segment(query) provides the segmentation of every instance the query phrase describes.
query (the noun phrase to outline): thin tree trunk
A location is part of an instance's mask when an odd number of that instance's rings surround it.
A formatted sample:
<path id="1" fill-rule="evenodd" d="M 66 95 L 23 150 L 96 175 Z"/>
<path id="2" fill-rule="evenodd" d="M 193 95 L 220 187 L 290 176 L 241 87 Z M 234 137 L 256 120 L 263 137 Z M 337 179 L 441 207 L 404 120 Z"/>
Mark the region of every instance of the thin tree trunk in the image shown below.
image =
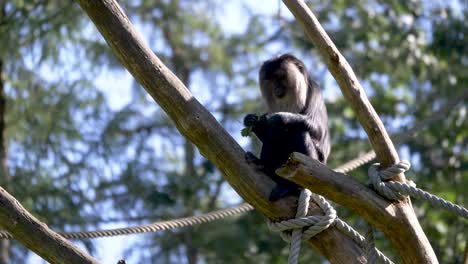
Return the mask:
<path id="1" fill-rule="evenodd" d="M 5 123 L 6 115 L 6 98 L 4 81 L 3 74 L 3 62 L 0 58 L 0 186 L 6 188 L 8 187 L 9 179 L 7 163 L 7 150 L 6 127 Z M 10 241 L 3 238 L 0 242 L 0 264 L 7 264 L 9 261 Z"/>
<path id="2" fill-rule="evenodd" d="M 283 0 L 312 42 L 338 84 L 344 96 L 347 100 L 356 114 L 358 120 L 364 129 L 382 167 L 386 168 L 399 161 L 398 154 L 383 124 L 375 110 L 369 101 L 353 70 L 342 54 L 338 50 L 315 16 L 303 0 Z M 395 203 L 395 221 L 405 226 L 405 233 L 401 235 L 388 233 L 386 234 L 392 242 L 400 256 L 403 258 L 403 263 L 438 263 L 437 258 L 424 232 L 421 227 L 412 207 L 411 200 L 407 198 Z M 401 172 L 399 175 L 395 175 L 392 180 L 406 183 L 405 175 Z"/>

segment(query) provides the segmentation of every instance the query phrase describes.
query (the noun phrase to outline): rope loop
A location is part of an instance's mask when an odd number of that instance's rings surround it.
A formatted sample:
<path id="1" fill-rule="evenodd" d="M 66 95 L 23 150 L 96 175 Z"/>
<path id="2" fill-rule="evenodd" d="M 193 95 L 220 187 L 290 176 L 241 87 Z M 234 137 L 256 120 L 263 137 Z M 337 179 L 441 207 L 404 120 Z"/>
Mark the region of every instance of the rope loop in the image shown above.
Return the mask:
<path id="1" fill-rule="evenodd" d="M 268 221 L 268 226 L 270 230 L 277 232 L 281 232 L 281 236 L 285 242 L 291 242 L 291 234 L 294 229 L 303 229 L 302 240 L 308 240 L 317 234 L 328 228 L 335 220 L 337 216 L 336 211 L 327 200 L 323 197 L 317 194 L 313 193 L 306 189 L 310 193 L 310 197 L 326 214 L 322 216 L 304 216 L 282 221 L 276 222 Z"/>
<path id="2" fill-rule="evenodd" d="M 382 170 L 379 163 L 372 164 L 369 168 L 368 173 L 370 178 L 370 182 L 374 189 L 381 195 L 391 200 L 399 200 L 407 196 L 402 194 L 397 191 L 395 191 L 388 187 L 386 181 L 390 180 L 395 176 L 410 169 L 410 165 L 409 161 L 402 160 L 397 163 L 387 168 Z M 410 184 L 413 183 L 407 182 Z"/>
<path id="3" fill-rule="evenodd" d="M 307 189 L 302 189 L 298 202 L 298 206 L 295 218 L 283 221 L 277 222 L 268 221 L 268 226 L 270 230 L 279 232 L 283 240 L 290 243 L 290 251 L 288 260 L 288 264 L 294 264 L 298 263 L 299 254 L 302 240 L 307 240 L 326 229 L 331 225 L 332 225 L 337 217 L 336 212 L 324 197 L 314 193 Z M 313 199 L 326 214 L 322 216 L 307 216 L 310 205 L 309 200 Z"/>

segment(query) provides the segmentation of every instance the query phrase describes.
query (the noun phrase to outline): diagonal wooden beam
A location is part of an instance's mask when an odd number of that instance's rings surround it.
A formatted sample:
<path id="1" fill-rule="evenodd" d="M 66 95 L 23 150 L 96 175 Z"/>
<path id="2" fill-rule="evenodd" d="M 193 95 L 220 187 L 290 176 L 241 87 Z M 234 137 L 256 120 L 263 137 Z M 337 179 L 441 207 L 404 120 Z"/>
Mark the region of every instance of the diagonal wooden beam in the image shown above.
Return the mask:
<path id="1" fill-rule="evenodd" d="M 392 142 L 381 121 L 367 97 L 363 89 L 349 64 L 336 47 L 308 6 L 301 0 L 282 0 L 293 14 L 312 42 L 338 84 L 343 94 L 350 104 L 366 133 L 379 161 L 383 167 L 387 167 L 399 161 L 399 158 Z M 406 231 L 403 236 L 396 233 L 387 232 L 386 234 L 393 243 L 405 263 L 438 263 L 436 256 L 413 211 L 410 199 L 409 198 L 402 201 L 395 203 L 396 213 L 393 221 L 401 228 L 405 228 Z M 393 179 L 405 183 L 405 178 L 402 173 Z M 371 219 L 365 218 L 371 222 Z"/>
<path id="2" fill-rule="evenodd" d="M 50 229 L 32 215 L 12 196 L 5 190 L 0 187 L 0 226 L 11 234 L 14 238 L 46 260 L 51 263 L 68 264 L 97 264 L 101 263 L 64 238 Z"/>

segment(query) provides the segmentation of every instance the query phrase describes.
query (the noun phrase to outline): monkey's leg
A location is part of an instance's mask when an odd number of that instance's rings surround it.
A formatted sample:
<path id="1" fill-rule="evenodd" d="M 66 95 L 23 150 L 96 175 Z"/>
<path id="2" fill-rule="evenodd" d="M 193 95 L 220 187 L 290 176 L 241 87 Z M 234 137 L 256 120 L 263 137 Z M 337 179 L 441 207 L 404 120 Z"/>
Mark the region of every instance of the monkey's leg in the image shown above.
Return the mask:
<path id="1" fill-rule="evenodd" d="M 267 114 L 266 113 L 266 118 L 269 125 L 276 128 L 281 129 L 286 129 L 290 131 L 311 131 L 315 138 L 319 138 L 322 134 L 323 130 L 319 124 L 316 124 L 310 120 L 310 117 L 306 115 L 296 113 L 284 112 L 276 112 Z"/>
<path id="2" fill-rule="evenodd" d="M 269 125 L 275 127 L 284 127 L 286 126 L 292 129 L 303 130 L 307 130 L 308 126 L 308 123 L 307 116 L 301 114 L 286 112 L 277 112 L 273 113 L 269 113 L 265 115 L 266 118 Z"/>
<path id="3" fill-rule="evenodd" d="M 298 185 L 292 182 L 280 177 L 276 175 L 273 179 L 276 183 L 276 186 L 275 186 L 270 194 L 269 199 L 271 201 L 276 201 L 288 196 L 298 196 L 300 192 L 301 187 Z"/>
<path id="4" fill-rule="evenodd" d="M 264 168 L 264 165 L 262 164 L 260 159 L 253 154 L 253 153 L 249 151 L 245 153 L 245 158 L 247 162 L 247 163 L 255 165 L 256 169 L 261 170 L 265 169 Z"/>

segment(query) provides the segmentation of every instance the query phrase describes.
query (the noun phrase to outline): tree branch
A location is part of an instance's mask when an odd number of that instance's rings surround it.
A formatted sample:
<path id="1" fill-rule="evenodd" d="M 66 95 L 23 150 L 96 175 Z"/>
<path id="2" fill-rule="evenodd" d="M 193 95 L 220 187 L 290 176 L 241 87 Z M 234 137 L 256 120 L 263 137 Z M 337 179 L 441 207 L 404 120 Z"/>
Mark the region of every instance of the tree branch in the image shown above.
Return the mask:
<path id="1" fill-rule="evenodd" d="M 334 171 L 318 161 L 310 158 L 300 153 L 294 152 L 290 157 L 287 163 L 277 170 L 277 174 L 306 188 L 310 189 L 311 191 L 324 196 L 335 202 L 353 210 L 377 227 L 381 229 L 394 229 L 396 227 L 393 219 L 396 212 L 395 204 L 387 200 L 360 182 L 346 174 Z M 403 230 L 404 228 L 396 228 Z"/>
<path id="2" fill-rule="evenodd" d="M 344 96 L 349 102 L 357 117 L 367 134 L 373 148 L 376 153 L 377 158 L 383 167 L 387 167 L 399 161 L 398 155 L 380 119 L 368 99 L 363 89 L 349 64 L 336 47 L 316 18 L 312 12 L 302 0 L 283 0 L 301 25 L 309 37 L 337 82 Z M 395 237 L 396 233 L 386 233 L 403 259 L 405 263 L 437 263 L 437 258 L 415 215 L 409 198 L 395 204 L 395 214 L 394 221 L 404 225 L 405 235 Z M 405 183 L 405 176 L 401 174 L 393 179 Z"/>
<path id="3" fill-rule="evenodd" d="M 387 133 L 384 126 L 368 99 L 354 72 L 342 54 L 338 50 L 317 19 L 312 12 L 302 0 L 282 0 L 284 2 L 299 22 L 312 42 L 338 84 L 343 94 L 353 109 L 359 121 L 368 135 L 371 144 L 376 153 L 378 159 L 385 168 L 399 161 L 397 153 L 390 138 Z M 398 180 L 404 182 L 404 177 Z"/>
<path id="4" fill-rule="evenodd" d="M 12 196 L 2 188 L 0 186 L 0 226 L 10 233 L 14 238 L 46 260 L 51 263 L 59 263 L 66 264 L 70 263 L 83 264 L 96 264 L 100 262 L 88 255 L 70 242 L 51 230 L 43 223 L 38 220 L 32 215 Z"/>

